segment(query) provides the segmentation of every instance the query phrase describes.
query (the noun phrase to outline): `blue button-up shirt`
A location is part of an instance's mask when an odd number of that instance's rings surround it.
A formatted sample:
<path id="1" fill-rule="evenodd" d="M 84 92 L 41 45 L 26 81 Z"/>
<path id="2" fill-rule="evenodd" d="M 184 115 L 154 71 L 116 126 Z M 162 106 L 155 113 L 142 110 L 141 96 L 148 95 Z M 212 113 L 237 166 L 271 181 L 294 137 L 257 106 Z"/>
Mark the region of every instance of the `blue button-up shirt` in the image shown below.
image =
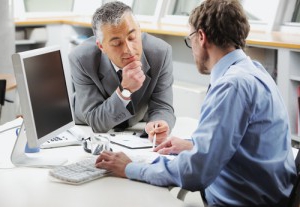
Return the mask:
<path id="1" fill-rule="evenodd" d="M 156 185 L 163 186 L 176 185 L 192 191 L 205 190 L 206 197 L 208 204 L 239 206 L 272 205 L 276 204 L 285 205 L 292 188 L 296 175 L 295 165 L 292 153 L 287 111 L 274 81 L 264 68 L 258 63 L 250 60 L 242 50 L 238 49 L 224 56 L 212 69 L 210 82 L 211 86 L 203 103 L 198 126 L 192 136 L 194 146 L 192 150 L 182 152 L 173 160 L 168 160 L 162 156 L 151 165 L 136 163 L 129 163 L 125 170 L 127 178 L 144 181 Z"/>

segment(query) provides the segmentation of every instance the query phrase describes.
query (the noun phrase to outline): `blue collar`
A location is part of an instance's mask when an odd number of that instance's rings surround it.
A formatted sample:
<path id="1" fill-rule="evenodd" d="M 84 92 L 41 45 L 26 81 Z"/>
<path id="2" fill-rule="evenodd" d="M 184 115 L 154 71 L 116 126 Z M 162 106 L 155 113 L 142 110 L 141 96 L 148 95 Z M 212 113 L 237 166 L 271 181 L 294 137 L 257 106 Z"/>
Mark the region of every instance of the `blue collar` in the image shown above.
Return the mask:
<path id="1" fill-rule="evenodd" d="M 225 74 L 225 73 L 229 68 L 230 66 L 235 64 L 243 59 L 247 58 L 247 56 L 242 49 L 237 49 L 229 53 L 220 59 L 214 66 L 211 71 L 211 76 L 210 83 L 212 87 L 216 81 Z"/>

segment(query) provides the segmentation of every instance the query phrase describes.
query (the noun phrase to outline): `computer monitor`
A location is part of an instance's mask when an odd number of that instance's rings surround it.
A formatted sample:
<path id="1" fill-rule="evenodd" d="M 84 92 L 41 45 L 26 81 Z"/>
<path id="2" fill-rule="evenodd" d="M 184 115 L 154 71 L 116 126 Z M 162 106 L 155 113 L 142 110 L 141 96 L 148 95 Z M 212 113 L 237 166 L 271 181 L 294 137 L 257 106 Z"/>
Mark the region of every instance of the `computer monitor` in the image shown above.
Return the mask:
<path id="1" fill-rule="evenodd" d="M 12 55 L 12 60 L 17 83 L 17 88 L 20 99 L 21 112 L 23 116 L 24 121 L 11 156 L 11 159 L 14 165 L 31 166 L 43 166 L 58 165 L 67 160 L 56 160 L 51 158 L 47 160 L 44 156 L 31 156 L 24 153 L 26 142 L 30 148 L 34 148 L 38 147 L 43 143 L 75 125 L 66 83 L 60 49 L 57 45 L 53 47 L 48 47 L 17 53 Z"/>

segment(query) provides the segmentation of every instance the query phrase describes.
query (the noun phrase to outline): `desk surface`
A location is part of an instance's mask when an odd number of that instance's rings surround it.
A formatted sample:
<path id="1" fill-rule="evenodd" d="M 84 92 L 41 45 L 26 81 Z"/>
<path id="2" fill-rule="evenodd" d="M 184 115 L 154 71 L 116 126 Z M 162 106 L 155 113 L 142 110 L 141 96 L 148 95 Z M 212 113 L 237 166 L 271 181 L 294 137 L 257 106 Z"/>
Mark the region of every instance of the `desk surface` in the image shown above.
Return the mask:
<path id="1" fill-rule="evenodd" d="M 0 206 L 25 207 L 53 207 L 57 206 L 88 207 L 98 206 L 109 207 L 151 207 L 184 206 L 182 202 L 173 197 L 167 188 L 158 187 L 143 183 L 115 177 L 106 177 L 78 186 L 56 183 L 49 181 L 47 169 L 17 168 L 19 169 L 1 170 L 0 175 L 0 181 L 1 185 L 0 190 Z"/>
<path id="2" fill-rule="evenodd" d="M 0 74 L 0 79 L 5 79 L 7 80 L 6 87 L 6 91 L 11 90 L 15 88 L 16 88 L 16 80 L 13 74 Z"/>
<path id="3" fill-rule="evenodd" d="M 91 207 L 95 206 L 112 207 L 167 207 L 186 206 L 183 202 L 177 199 L 169 192 L 168 188 L 154 186 L 145 183 L 114 177 L 106 177 L 77 186 L 54 182 L 49 179 L 48 174 L 49 169 L 18 167 L 20 168 L 2 169 L 6 166 L 12 165 L 9 162 L 9 157 L 16 138 L 14 129 L 3 132 L 0 132 L 0 142 L 1 140 L 0 150 L 1 154 L 0 159 L 0 206 L 27 207 L 44 207 L 65 206 L 80 207 L 84 206 Z M 84 152 L 81 146 L 74 146 L 70 147 L 66 147 L 43 150 L 42 149 L 38 156 L 63 156 L 69 158 L 69 163 L 84 158 L 91 155 Z M 177 124 L 187 123 L 186 119 L 180 120 Z M 190 119 L 193 123 L 188 127 L 195 126 L 197 122 Z M 183 134 L 182 130 L 178 130 L 175 134 L 179 135 Z M 4 129 L 0 126 L 0 131 Z"/>
<path id="4" fill-rule="evenodd" d="M 280 32 L 269 32 L 251 31 L 247 39 L 247 45 L 271 48 L 279 48 L 296 49 L 300 49 L 300 34 L 292 34 Z M 77 16 L 75 15 L 70 17 L 39 18 L 15 19 L 15 25 L 18 26 L 43 25 L 52 24 L 67 24 L 75 26 L 86 27 L 91 28 L 91 16 Z M 188 26 L 173 25 L 169 24 L 151 23 L 142 22 L 140 23 L 142 31 L 150 33 L 167 35 L 178 36 L 184 36 L 188 35 L 189 31 Z"/>

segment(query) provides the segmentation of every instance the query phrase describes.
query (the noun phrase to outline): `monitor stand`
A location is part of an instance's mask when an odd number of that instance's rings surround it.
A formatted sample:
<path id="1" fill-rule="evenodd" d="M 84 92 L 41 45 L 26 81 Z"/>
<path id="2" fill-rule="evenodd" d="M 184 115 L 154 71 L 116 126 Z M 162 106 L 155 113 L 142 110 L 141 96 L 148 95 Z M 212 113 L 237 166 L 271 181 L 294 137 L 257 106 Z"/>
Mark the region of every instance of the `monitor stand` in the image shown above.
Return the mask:
<path id="1" fill-rule="evenodd" d="M 27 144 L 27 139 L 25 129 L 24 120 L 21 127 L 18 136 L 11 154 L 11 162 L 16 166 L 38 167 L 45 167 L 45 168 L 57 166 L 61 165 L 67 162 L 67 159 L 54 157 L 52 158 L 51 159 L 37 156 L 28 156 L 25 152 L 26 142 Z"/>

